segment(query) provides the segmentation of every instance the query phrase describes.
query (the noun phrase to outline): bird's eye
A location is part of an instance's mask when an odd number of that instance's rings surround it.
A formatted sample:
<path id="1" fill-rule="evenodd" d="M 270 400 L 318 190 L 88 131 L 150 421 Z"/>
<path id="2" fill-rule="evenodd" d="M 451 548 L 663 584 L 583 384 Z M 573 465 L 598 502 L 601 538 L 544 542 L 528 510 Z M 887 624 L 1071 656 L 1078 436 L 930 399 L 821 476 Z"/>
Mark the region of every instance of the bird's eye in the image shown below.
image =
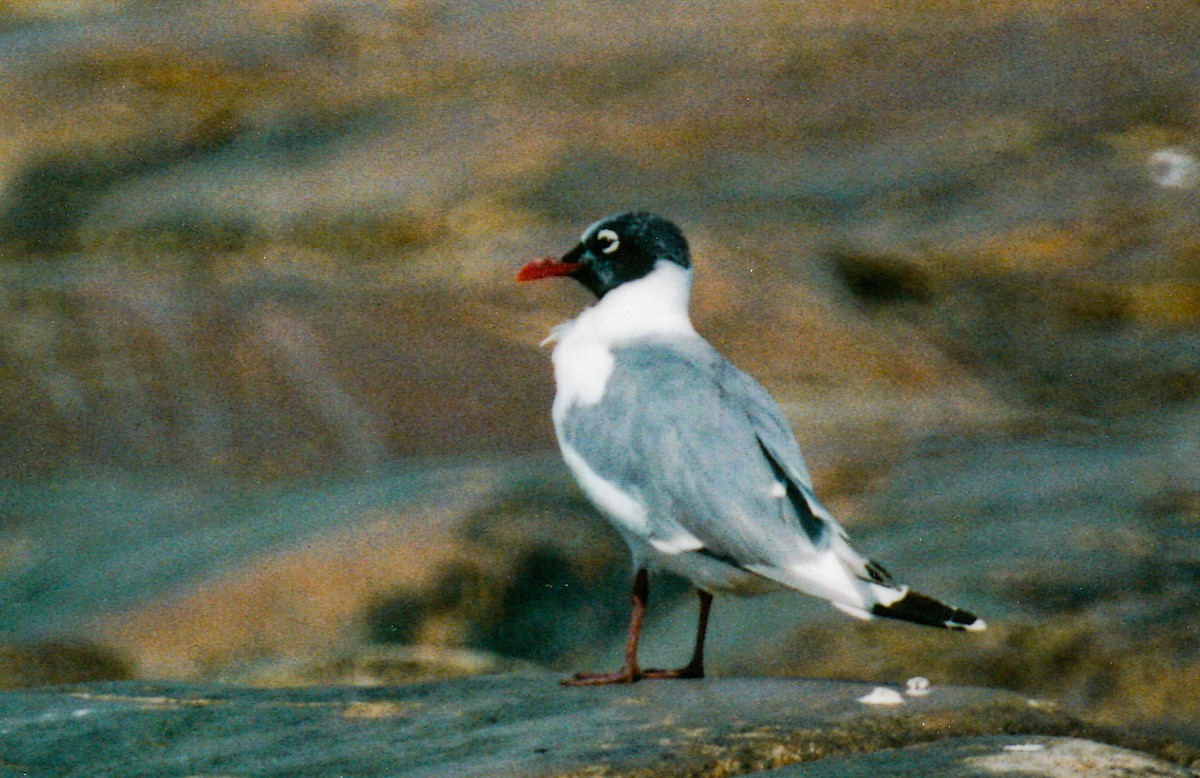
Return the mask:
<path id="1" fill-rule="evenodd" d="M 620 243 L 618 235 L 612 229 L 602 229 L 596 235 L 596 240 L 600 247 L 601 254 L 610 254 L 616 251 L 619 247 Z"/>

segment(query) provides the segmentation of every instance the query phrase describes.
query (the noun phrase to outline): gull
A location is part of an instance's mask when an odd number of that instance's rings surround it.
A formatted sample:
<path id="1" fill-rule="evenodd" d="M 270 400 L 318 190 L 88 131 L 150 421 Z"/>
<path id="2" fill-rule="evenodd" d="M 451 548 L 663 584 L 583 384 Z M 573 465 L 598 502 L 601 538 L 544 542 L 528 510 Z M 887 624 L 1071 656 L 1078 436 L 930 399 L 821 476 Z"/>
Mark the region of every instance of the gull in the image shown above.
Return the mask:
<path id="1" fill-rule="evenodd" d="M 599 301 L 551 332 L 556 392 L 551 413 L 561 454 L 586 496 L 622 535 L 633 557 L 632 613 L 622 668 L 616 672 L 576 673 L 564 685 L 594 685 L 704 676 L 704 645 L 713 594 L 753 595 L 784 589 L 815 596 L 858 618 L 885 617 L 954 630 L 985 630 L 983 619 L 897 583 L 885 568 L 851 548 L 846 532 L 816 497 L 810 474 L 786 417 L 765 389 L 716 351 L 694 328 L 688 312 L 692 273 L 688 242 L 676 224 L 650 213 L 627 211 L 602 219 L 586 229 L 577 245 L 562 257 L 531 261 L 518 272 L 518 282 L 564 276 L 583 284 Z M 671 571 L 687 579 L 698 590 L 700 609 L 693 654 L 686 666 L 670 670 L 642 669 L 636 659 L 652 570 Z"/>

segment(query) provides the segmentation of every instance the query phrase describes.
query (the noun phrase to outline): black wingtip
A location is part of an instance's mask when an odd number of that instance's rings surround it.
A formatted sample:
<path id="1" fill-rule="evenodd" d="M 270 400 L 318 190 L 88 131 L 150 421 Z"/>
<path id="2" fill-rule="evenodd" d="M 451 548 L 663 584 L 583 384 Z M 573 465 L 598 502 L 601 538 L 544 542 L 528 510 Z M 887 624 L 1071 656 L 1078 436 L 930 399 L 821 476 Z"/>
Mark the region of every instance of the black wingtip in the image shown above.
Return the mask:
<path id="1" fill-rule="evenodd" d="M 897 600 L 889 605 L 877 604 L 873 606 L 871 611 L 874 615 L 902 620 L 924 625 L 955 630 L 980 631 L 987 628 L 986 622 L 968 611 L 947 605 L 934 598 L 910 590 Z"/>

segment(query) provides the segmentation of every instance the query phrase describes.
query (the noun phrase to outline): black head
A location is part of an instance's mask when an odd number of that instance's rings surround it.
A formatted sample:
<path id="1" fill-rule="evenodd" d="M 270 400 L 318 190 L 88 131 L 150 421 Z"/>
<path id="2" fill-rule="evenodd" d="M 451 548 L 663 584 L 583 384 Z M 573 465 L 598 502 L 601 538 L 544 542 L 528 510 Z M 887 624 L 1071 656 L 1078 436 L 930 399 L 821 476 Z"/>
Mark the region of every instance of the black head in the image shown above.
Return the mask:
<path id="1" fill-rule="evenodd" d="M 518 276 L 518 280 L 530 280 L 551 276 L 569 276 L 577 280 L 599 297 L 625 283 L 647 276 L 659 261 L 671 261 L 683 268 L 690 268 L 689 250 L 685 239 L 678 226 L 651 213 L 627 211 L 599 220 L 585 231 L 579 244 L 560 259 L 535 261 L 525 266 Z"/>

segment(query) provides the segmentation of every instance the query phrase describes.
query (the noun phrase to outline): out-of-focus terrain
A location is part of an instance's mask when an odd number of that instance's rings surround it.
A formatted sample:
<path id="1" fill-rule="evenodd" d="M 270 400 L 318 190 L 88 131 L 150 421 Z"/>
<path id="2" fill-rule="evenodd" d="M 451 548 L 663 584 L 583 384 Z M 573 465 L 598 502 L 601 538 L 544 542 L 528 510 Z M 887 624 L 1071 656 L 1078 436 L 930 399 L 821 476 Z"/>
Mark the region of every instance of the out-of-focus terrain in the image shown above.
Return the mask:
<path id="1" fill-rule="evenodd" d="M 621 3 L 249 2 L 8 4 L 0 13 L 0 687 L 130 677 L 264 683 L 382 682 L 535 664 L 565 670 L 613 661 L 624 627 L 628 564 L 619 540 L 582 500 L 552 451 L 549 356 L 538 341 L 589 300 L 569 283 L 516 287 L 512 275 L 527 258 L 566 250 L 595 218 L 630 206 L 655 209 L 683 226 L 698 264 L 694 316 L 701 331 L 780 398 L 807 453 L 818 488 L 860 546 L 914 585 L 982 613 L 992 629 L 968 636 L 848 621 L 803 598 L 716 602 L 711 660 L 715 672 L 989 685 L 1058 698 L 1106 720 L 1200 738 L 1200 233 L 1200 5 L 1012 2 Z M 671 664 L 687 652 L 694 602 L 679 581 L 656 585 L 646 655 Z"/>

